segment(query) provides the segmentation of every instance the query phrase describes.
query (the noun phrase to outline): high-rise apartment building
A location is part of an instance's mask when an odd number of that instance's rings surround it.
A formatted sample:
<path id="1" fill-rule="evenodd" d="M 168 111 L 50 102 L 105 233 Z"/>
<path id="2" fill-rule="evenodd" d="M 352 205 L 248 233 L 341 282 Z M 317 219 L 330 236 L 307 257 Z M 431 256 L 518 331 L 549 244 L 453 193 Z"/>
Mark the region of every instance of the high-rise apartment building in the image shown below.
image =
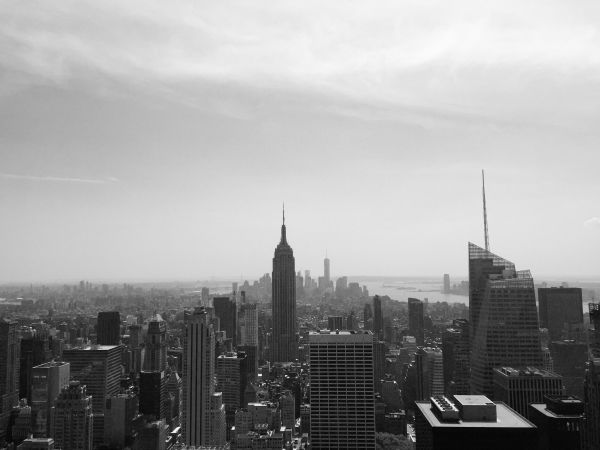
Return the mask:
<path id="1" fill-rule="evenodd" d="M 463 319 L 454 319 L 451 327 L 445 330 L 442 335 L 442 343 L 445 393 L 450 394 L 459 394 L 464 395 L 469 394 L 470 386 L 469 382 L 470 372 L 470 354 L 469 331 L 469 324 L 467 320 Z"/>
<path id="2" fill-rule="evenodd" d="M 120 345 L 120 327 L 121 323 L 120 319 L 120 315 L 118 311 L 106 311 L 98 313 L 97 322 L 97 345 Z"/>
<path id="3" fill-rule="evenodd" d="M 577 338 L 583 328 L 583 315 L 582 288 L 554 288 L 538 288 L 539 314 L 540 327 L 548 329 L 550 341 Z"/>
<path id="4" fill-rule="evenodd" d="M 51 423 L 50 424 L 51 409 L 55 400 L 63 389 L 69 385 L 70 373 L 70 364 L 66 362 L 58 362 L 52 361 L 33 367 L 32 372 L 32 392 L 31 405 L 34 419 L 33 426 L 33 436 L 38 438 L 49 436 Z"/>
<path id="5" fill-rule="evenodd" d="M 532 403 L 542 403 L 545 395 L 559 396 L 563 394 L 562 377 L 554 373 L 532 367 L 520 368 L 504 367 L 494 368 L 494 399 L 498 401 L 503 401 L 520 414 L 528 418 L 529 414 L 528 404 Z"/>
<path id="6" fill-rule="evenodd" d="M 148 323 L 148 330 L 145 341 L 144 371 L 164 371 L 167 367 L 167 351 L 166 332 L 167 330 L 166 323 L 160 315 L 155 315 Z"/>
<path id="7" fill-rule="evenodd" d="M 225 331 L 226 335 L 226 338 L 230 338 L 233 346 L 237 345 L 237 308 L 235 299 L 228 296 L 222 297 L 213 297 L 213 303 L 215 315 L 220 319 L 220 331 Z"/>
<path id="8" fill-rule="evenodd" d="M 206 307 L 196 307 L 193 313 L 186 313 L 185 320 L 185 331 L 183 365 L 184 399 L 184 416 L 183 425 L 184 441 L 186 445 L 191 446 L 209 445 L 211 441 L 211 398 L 214 393 L 213 381 L 215 374 L 215 335 Z"/>
<path id="9" fill-rule="evenodd" d="M 505 366 L 524 367 L 541 367 L 543 362 L 541 349 L 533 278 L 529 271 L 515 271 L 514 264 L 469 242 L 470 309 L 471 325 L 471 393 L 493 396 L 493 368 Z"/>
<path id="10" fill-rule="evenodd" d="M 94 417 L 94 445 L 101 445 L 104 437 L 104 419 L 106 399 L 118 393 L 120 388 L 121 366 L 121 346 L 115 345 L 94 345 L 92 346 L 84 346 L 63 350 L 63 360 L 70 363 L 71 378 L 80 381 L 82 385 L 86 385 L 87 394 L 92 396 L 92 402 Z"/>
<path id="11" fill-rule="evenodd" d="M 240 307 L 239 321 L 240 339 L 240 344 L 238 349 L 247 354 L 247 365 L 248 375 L 252 378 L 258 375 L 258 360 L 259 352 L 258 347 L 259 343 L 258 336 L 258 313 L 256 303 L 247 303 L 245 300 L 245 294 L 242 290 L 242 303 Z"/>
<path id="12" fill-rule="evenodd" d="M 63 389 L 56 400 L 55 405 L 52 410 L 52 436 L 55 441 L 55 445 L 62 450 L 92 450 L 93 446 L 93 421 L 94 419 L 92 401 L 92 397 L 87 393 L 86 386 L 77 381 L 71 381 L 69 386 Z M 102 441 L 103 435 L 99 441 Z"/>
<path id="13" fill-rule="evenodd" d="M 311 389 L 310 422 L 311 448 L 315 450 L 332 449 L 357 449 L 366 450 L 375 448 L 375 408 L 373 375 L 373 335 L 368 332 L 353 332 L 343 331 L 337 332 L 323 331 L 319 333 L 309 332 L 310 385 Z"/>
<path id="14" fill-rule="evenodd" d="M 18 404 L 19 400 L 19 378 L 20 356 L 20 345 L 18 331 L 18 322 L 0 318 L 0 420 L 0 441 L 2 441 L 5 437 L 12 408 Z"/>
<path id="15" fill-rule="evenodd" d="M 424 345 L 424 305 L 422 301 L 418 299 L 414 298 L 408 298 L 408 319 L 409 335 L 416 337 L 417 344 L 421 346 Z"/>
<path id="16" fill-rule="evenodd" d="M 379 339 L 383 339 L 383 329 L 384 325 L 383 320 L 383 315 L 381 303 L 381 299 L 377 294 L 373 298 L 373 334 Z"/>
<path id="17" fill-rule="evenodd" d="M 296 312 L 295 261 L 292 248 L 287 244 L 285 218 L 281 227 L 281 239 L 275 250 L 273 261 L 272 286 L 272 318 L 273 322 L 272 343 L 272 362 L 289 362 L 297 359 L 296 325 Z"/>

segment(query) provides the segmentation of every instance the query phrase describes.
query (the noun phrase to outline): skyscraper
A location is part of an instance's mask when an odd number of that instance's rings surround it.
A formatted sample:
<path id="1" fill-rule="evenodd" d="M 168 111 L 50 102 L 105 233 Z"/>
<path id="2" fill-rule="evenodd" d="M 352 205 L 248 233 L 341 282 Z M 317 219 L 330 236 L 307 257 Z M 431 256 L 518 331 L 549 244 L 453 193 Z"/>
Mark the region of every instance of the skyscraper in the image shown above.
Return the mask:
<path id="1" fill-rule="evenodd" d="M 63 389 L 59 395 L 52 411 L 52 436 L 54 439 L 57 447 L 63 450 L 92 450 L 93 446 L 93 422 L 94 418 L 93 414 L 92 397 L 87 393 L 86 386 L 77 381 L 71 381 L 69 386 Z"/>
<path id="2" fill-rule="evenodd" d="M 550 340 L 553 341 L 563 339 L 572 339 L 571 332 L 580 332 L 583 328 L 583 315 L 582 292 L 582 288 L 561 288 L 538 288 L 539 312 L 540 327 L 548 329 Z M 574 337 L 578 337 L 577 333 Z"/>
<path id="3" fill-rule="evenodd" d="M 417 372 L 417 400 L 426 400 L 432 396 L 444 394 L 444 372 L 442 350 L 438 348 L 426 347 L 419 347 L 415 356 Z"/>
<path id="4" fill-rule="evenodd" d="M 331 281 L 330 274 L 330 259 L 327 257 L 325 257 L 324 262 L 324 280 L 326 287 L 329 287 Z"/>
<path id="5" fill-rule="evenodd" d="M 424 345 L 424 305 L 422 301 L 418 299 L 414 298 L 408 298 L 408 320 L 409 334 L 416 338 L 417 345 L 422 346 Z"/>
<path id="6" fill-rule="evenodd" d="M 106 399 L 118 393 L 120 388 L 121 366 L 121 347 L 117 345 L 96 345 L 92 346 L 83 346 L 64 350 L 63 359 L 70 364 L 71 378 L 80 381 L 82 385 L 86 385 L 87 394 L 92 395 L 92 404 L 94 416 L 94 445 L 102 445 L 104 437 L 104 416 L 106 405 Z"/>
<path id="7" fill-rule="evenodd" d="M 502 401 L 519 413 L 529 419 L 529 403 L 541 403 L 544 399 L 544 395 L 562 395 L 563 391 L 562 380 L 561 376 L 554 373 L 532 367 L 523 368 L 499 367 L 494 369 L 493 373 L 494 381 L 494 396 L 496 401 Z"/>
<path id="8" fill-rule="evenodd" d="M 34 417 L 33 430 L 34 437 L 42 437 L 50 435 L 50 423 L 51 409 L 54 402 L 61 390 L 69 385 L 70 371 L 70 364 L 65 362 L 56 362 L 52 361 L 33 367 L 32 372 L 32 393 L 31 404 Z"/>
<path id="9" fill-rule="evenodd" d="M 17 328 L 19 323 L 2 318 L 0 318 L 0 359 L 0 442 L 5 437 L 12 408 L 18 404 L 19 396 L 19 377 L 20 355 L 20 346 Z"/>
<path id="10" fill-rule="evenodd" d="M 383 339 L 383 316 L 381 304 L 381 299 L 377 294 L 373 298 L 373 334 L 379 339 Z"/>
<path id="11" fill-rule="evenodd" d="M 227 296 L 222 297 L 213 297 L 213 303 L 215 315 L 220 319 L 220 331 L 226 331 L 226 338 L 230 338 L 233 346 L 237 345 L 237 308 L 235 300 Z"/>
<path id="12" fill-rule="evenodd" d="M 245 294 L 242 290 L 242 303 L 240 307 L 239 321 L 240 327 L 240 343 L 239 350 L 245 352 L 247 356 L 247 366 L 249 374 L 252 378 L 258 374 L 258 316 L 257 305 L 254 303 L 246 303 L 245 298 Z"/>
<path id="13" fill-rule="evenodd" d="M 148 322 L 148 330 L 145 342 L 144 371 L 162 371 L 166 369 L 167 365 L 166 323 L 158 313 Z"/>
<path id="14" fill-rule="evenodd" d="M 213 380 L 215 375 L 215 334 L 205 307 L 196 307 L 193 313 L 187 313 L 185 317 L 185 332 L 183 366 L 184 394 L 184 418 L 183 423 L 185 444 L 191 446 L 209 445 L 211 441 L 210 431 L 211 411 L 211 398 L 214 392 Z"/>
<path id="15" fill-rule="evenodd" d="M 584 384 L 584 406 L 583 439 L 583 450 L 591 450 L 600 448 L 600 304 L 596 303 L 590 303 L 589 306 L 590 321 L 593 326 L 590 338 L 590 343 L 589 354 Z"/>
<path id="16" fill-rule="evenodd" d="M 369 332 L 338 332 L 322 331 L 319 333 L 311 332 L 309 336 L 310 382 L 311 393 L 310 420 L 311 448 L 315 450 L 332 449 L 357 449 L 366 450 L 375 448 L 375 411 L 373 361 L 373 335 Z"/>
<path id="17" fill-rule="evenodd" d="M 443 293 L 445 294 L 449 294 L 450 292 L 450 278 L 449 274 L 444 274 L 443 281 Z"/>
<path id="18" fill-rule="evenodd" d="M 272 344 L 272 362 L 285 362 L 294 361 L 297 357 L 296 328 L 296 315 L 295 262 L 292 249 L 287 242 L 286 237 L 285 215 L 281 228 L 281 239 L 275 250 L 273 261 L 272 286 L 272 317 L 273 321 Z"/>
<path id="19" fill-rule="evenodd" d="M 120 345 L 120 315 L 118 311 L 105 311 L 98 313 L 97 322 L 97 345 Z"/>
<path id="20" fill-rule="evenodd" d="M 514 264 L 492 253 L 469 242 L 470 310 L 472 331 L 471 338 L 472 349 L 471 366 L 471 389 L 472 393 L 493 396 L 493 368 L 503 366 L 532 367 L 541 367 L 543 361 L 540 342 L 534 286 L 533 279 L 529 271 L 515 271 Z"/>
<path id="21" fill-rule="evenodd" d="M 243 407 L 244 393 L 246 389 L 248 372 L 247 367 L 247 355 L 243 352 L 230 352 L 218 356 L 216 369 L 218 390 L 222 392 L 222 396 L 225 407 L 228 425 L 232 425 L 236 409 Z"/>
<path id="22" fill-rule="evenodd" d="M 470 388 L 469 382 L 470 372 L 469 324 L 467 320 L 463 319 L 455 319 L 452 326 L 444 331 L 442 335 L 442 343 L 444 374 L 444 384 L 446 393 L 464 395 L 469 394 Z"/>

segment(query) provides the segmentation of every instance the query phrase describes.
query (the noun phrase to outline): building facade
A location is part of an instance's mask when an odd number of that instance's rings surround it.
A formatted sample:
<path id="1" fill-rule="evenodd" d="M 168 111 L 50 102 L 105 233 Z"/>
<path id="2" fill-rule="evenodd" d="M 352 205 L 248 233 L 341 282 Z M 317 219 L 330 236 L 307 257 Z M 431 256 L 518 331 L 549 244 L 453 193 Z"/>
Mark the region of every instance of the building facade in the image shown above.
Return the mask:
<path id="1" fill-rule="evenodd" d="M 310 385 L 311 389 L 310 424 L 311 448 L 315 450 L 334 449 L 357 449 L 366 450 L 375 448 L 375 406 L 373 376 L 373 335 L 368 332 L 339 332 L 323 331 L 319 333 L 309 333 Z"/>

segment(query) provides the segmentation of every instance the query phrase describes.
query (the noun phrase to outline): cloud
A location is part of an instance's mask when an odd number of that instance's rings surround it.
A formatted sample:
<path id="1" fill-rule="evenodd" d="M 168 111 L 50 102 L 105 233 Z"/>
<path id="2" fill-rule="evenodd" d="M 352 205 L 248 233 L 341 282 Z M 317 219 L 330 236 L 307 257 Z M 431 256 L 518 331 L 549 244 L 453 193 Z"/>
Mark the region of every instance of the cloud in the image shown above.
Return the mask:
<path id="1" fill-rule="evenodd" d="M 593 229 L 600 229 L 600 218 L 598 217 L 592 217 L 584 221 L 584 225 L 586 228 Z"/>
<path id="2" fill-rule="evenodd" d="M 71 177 L 40 176 L 36 176 L 23 174 L 0 173 L 1 178 L 17 180 L 22 180 L 40 182 L 54 182 L 73 183 L 96 184 L 107 184 L 119 181 L 114 177 L 109 177 L 102 179 Z"/>

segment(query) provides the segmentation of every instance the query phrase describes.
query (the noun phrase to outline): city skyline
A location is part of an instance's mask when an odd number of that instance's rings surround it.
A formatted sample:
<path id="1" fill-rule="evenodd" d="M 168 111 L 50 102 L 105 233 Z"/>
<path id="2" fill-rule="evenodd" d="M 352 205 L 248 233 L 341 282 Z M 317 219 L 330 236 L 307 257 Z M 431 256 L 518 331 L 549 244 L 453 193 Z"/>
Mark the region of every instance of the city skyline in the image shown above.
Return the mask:
<path id="1" fill-rule="evenodd" d="M 172 4 L 77 1 L 58 5 L 20 2 L 0 7 L 1 86 L 0 91 L 0 207 L 9 215 L 0 225 L 4 252 L 0 265 L 0 283 L 84 279 L 196 279 L 214 276 L 256 276 L 269 271 L 269 246 L 282 201 L 287 202 L 298 268 L 319 269 L 326 248 L 332 260 L 332 275 L 409 275 L 466 274 L 464 242 L 482 242 L 480 170 L 485 168 L 491 250 L 519 261 L 536 276 L 593 277 L 600 262 L 600 215 L 595 168 L 600 164 L 598 119 L 600 12 L 594 2 L 584 1 L 576 8 L 560 2 L 503 2 L 499 5 L 476 2 L 385 2 L 372 9 L 358 2 L 344 8 L 336 2 L 249 2 L 231 8 L 183 1 Z"/>

